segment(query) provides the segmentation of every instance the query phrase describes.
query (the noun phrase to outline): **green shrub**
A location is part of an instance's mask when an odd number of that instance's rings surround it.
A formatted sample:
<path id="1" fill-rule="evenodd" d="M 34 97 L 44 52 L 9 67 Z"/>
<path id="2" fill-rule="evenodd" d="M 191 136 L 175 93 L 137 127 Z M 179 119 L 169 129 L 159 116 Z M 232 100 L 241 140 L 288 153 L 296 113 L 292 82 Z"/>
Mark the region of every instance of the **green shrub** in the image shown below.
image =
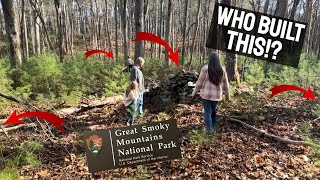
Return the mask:
<path id="1" fill-rule="evenodd" d="M 123 72 L 124 67 L 123 62 L 112 60 L 105 60 L 107 61 L 99 60 L 96 56 L 91 57 L 84 61 L 82 56 L 78 55 L 68 60 L 63 65 L 63 84 L 62 89 L 60 92 L 64 99 L 68 99 L 71 101 L 76 101 L 80 99 L 83 95 L 87 96 L 92 94 L 99 97 L 104 96 L 111 96 L 122 93 L 126 88 L 129 82 L 129 73 Z"/>
<path id="2" fill-rule="evenodd" d="M 261 84 L 264 80 L 265 79 L 264 75 L 264 71 L 262 66 L 257 62 L 252 62 L 254 63 L 251 63 L 249 68 L 248 69 L 245 73 L 245 81 L 250 85 L 256 86 Z"/>
<path id="3" fill-rule="evenodd" d="M 23 64 L 22 69 L 21 67 L 22 73 L 20 79 L 21 87 L 17 88 L 19 92 L 24 92 L 20 90 L 22 90 L 26 93 L 30 92 L 31 94 L 36 95 L 41 95 L 49 99 L 53 98 L 59 94 L 59 85 L 61 85 L 62 68 L 59 62 L 56 57 L 50 54 L 44 54 L 39 56 L 30 58 L 27 62 Z"/>
<path id="4" fill-rule="evenodd" d="M 11 90 L 11 88 L 12 80 L 11 80 L 9 76 L 8 78 L 8 73 L 10 69 L 9 61 L 6 59 L 0 59 L 0 92 L 7 92 Z"/>
<path id="5" fill-rule="evenodd" d="M 29 58 L 27 62 L 22 65 L 21 69 L 9 69 L 9 62 L 7 59 L 0 62 L 0 77 L 2 78 L 0 84 L 0 92 L 10 92 L 9 94 L 14 95 L 26 100 L 30 99 L 45 100 L 53 100 L 66 101 L 67 104 L 78 104 L 82 96 L 94 95 L 99 97 L 106 96 L 111 96 L 121 94 L 126 88 L 129 82 L 129 73 L 123 72 L 124 68 L 124 62 L 108 59 L 106 61 L 100 60 L 95 55 L 84 61 L 83 55 L 77 55 L 66 60 L 66 63 L 61 63 L 56 56 L 49 54 L 45 54 L 35 57 Z"/>

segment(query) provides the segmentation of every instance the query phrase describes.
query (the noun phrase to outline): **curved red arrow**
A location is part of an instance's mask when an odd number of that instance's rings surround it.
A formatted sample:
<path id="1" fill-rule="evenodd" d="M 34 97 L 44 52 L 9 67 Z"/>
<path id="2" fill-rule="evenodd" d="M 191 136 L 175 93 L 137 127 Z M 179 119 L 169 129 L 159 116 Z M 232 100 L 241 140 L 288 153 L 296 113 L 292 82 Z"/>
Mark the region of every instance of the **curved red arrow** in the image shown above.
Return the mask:
<path id="1" fill-rule="evenodd" d="M 85 59 L 86 59 L 91 56 L 98 53 L 102 53 L 105 54 L 106 57 L 110 58 L 114 58 L 114 57 L 113 53 L 109 51 L 107 52 L 108 51 L 98 50 L 90 50 L 86 52 L 85 55 L 86 56 Z"/>
<path id="2" fill-rule="evenodd" d="M 303 89 L 296 86 L 290 85 L 278 85 L 280 86 L 276 86 L 269 90 L 273 93 L 270 95 L 270 99 L 271 98 L 276 95 L 283 92 L 288 91 L 299 91 L 305 94 L 304 95 L 303 97 L 311 100 L 316 101 L 316 97 L 314 96 L 312 91 L 310 87 L 309 86 L 308 90 Z"/>
<path id="3" fill-rule="evenodd" d="M 137 32 L 137 38 L 131 41 L 149 41 L 157 43 L 165 47 L 170 53 L 169 55 L 168 53 L 168 58 L 170 59 L 178 66 L 180 65 L 179 58 L 179 54 L 178 49 L 175 53 L 173 50 L 164 40 L 157 36 L 153 34 L 145 32 Z"/>
<path id="4" fill-rule="evenodd" d="M 47 112 L 27 112 L 17 115 L 16 110 L 15 110 L 11 116 L 9 118 L 3 125 L 16 124 L 24 124 L 20 119 L 21 119 L 25 117 L 35 117 L 40 118 L 50 123 L 56 127 L 63 133 L 64 133 L 62 126 L 62 125 L 64 122 L 64 120 L 57 116 L 51 113 Z"/>

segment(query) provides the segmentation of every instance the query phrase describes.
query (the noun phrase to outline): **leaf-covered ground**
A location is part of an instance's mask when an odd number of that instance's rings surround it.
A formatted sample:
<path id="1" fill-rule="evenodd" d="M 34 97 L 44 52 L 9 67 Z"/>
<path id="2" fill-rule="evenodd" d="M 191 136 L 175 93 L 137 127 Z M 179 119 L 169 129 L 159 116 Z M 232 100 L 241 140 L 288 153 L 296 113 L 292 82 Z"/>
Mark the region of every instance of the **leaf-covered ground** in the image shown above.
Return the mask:
<path id="1" fill-rule="evenodd" d="M 314 121 L 315 117 L 311 115 L 311 108 L 306 100 L 299 98 L 292 100 L 292 98 L 277 97 L 270 101 L 262 95 L 253 95 L 243 93 L 234 98 L 232 103 L 221 103 L 219 107 L 219 131 L 213 138 L 209 139 L 200 134 L 200 138 L 206 139 L 205 143 L 201 144 L 192 137 L 193 130 L 201 130 L 204 125 L 201 104 L 197 103 L 189 105 L 177 105 L 164 108 L 147 103 L 146 107 L 149 111 L 144 119 L 140 119 L 138 123 L 175 119 L 177 121 L 180 134 L 182 158 L 177 160 L 155 163 L 137 167 L 119 169 L 106 171 L 92 175 L 88 172 L 82 139 L 82 134 L 86 131 L 124 126 L 125 110 L 122 104 L 93 109 L 73 116 L 73 118 L 66 119 L 67 123 L 65 127 L 67 134 L 58 136 L 62 139 L 58 143 L 45 143 L 43 150 L 37 153 L 41 166 L 22 166 L 19 172 L 27 179 L 122 179 L 128 178 L 149 179 L 291 179 L 296 176 L 305 179 L 320 179 L 320 165 L 316 163 L 310 150 L 304 146 L 287 145 L 259 135 L 241 125 L 227 121 L 228 117 L 235 116 L 247 123 L 275 135 L 294 140 L 301 140 L 303 135 L 307 133 L 315 138 L 320 138 L 320 121 Z M 34 133 L 33 129 L 24 129 L 10 135 L 10 140 L 1 135 L 1 148 L 7 149 L 16 147 L 28 141 L 34 140 L 41 141 L 39 134 Z"/>

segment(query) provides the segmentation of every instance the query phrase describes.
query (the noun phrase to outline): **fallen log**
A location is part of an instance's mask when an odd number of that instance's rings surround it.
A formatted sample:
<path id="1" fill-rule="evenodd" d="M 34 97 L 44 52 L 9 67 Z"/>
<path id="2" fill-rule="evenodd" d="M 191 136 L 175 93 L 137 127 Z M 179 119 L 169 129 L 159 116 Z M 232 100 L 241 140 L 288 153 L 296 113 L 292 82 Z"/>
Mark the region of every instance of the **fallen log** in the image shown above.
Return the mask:
<path id="1" fill-rule="evenodd" d="M 36 107 L 27 102 L 12 96 L 5 94 L 0 92 L 0 97 L 2 97 L 9 100 L 23 105 L 31 109 L 38 110 L 40 109 Z"/>
<path id="2" fill-rule="evenodd" d="M 312 143 L 305 141 L 300 141 L 292 140 L 284 138 L 271 134 L 270 134 L 265 131 L 259 129 L 240 120 L 235 118 L 240 118 L 238 117 L 231 117 L 230 119 L 226 119 L 226 121 L 238 123 L 244 126 L 245 127 L 250 129 L 256 132 L 274 140 L 287 144 L 300 145 L 308 146 L 312 146 L 315 147 L 320 148 L 320 145 Z M 203 111 L 193 110 L 189 110 L 186 112 L 200 113 L 204 113 Z M 178 105 L 183 107 L 185 105 Z"/>
<path id="3" fill-rule="evenodd" d="M 15 130 L 16 130 L 23 127 L 33 127 L 38 126 L 34 123 L 30 123 L 28 124 L 23 124 L 10 127 L 6 128 L 3 128 L 1 125 L 0 133 L 4 132 L 5 133 Z"/>
<path id="4" fill-rule="evenodd" d="M 320 147 L 320 146 L 306 141 L 300 141 L 292 140 L 284 138 L 282 138 L 278 136 L 271 134 L 267 133 L 267 132 L 254 127 L 254 126 L 248 124 L 240 120 L 236 119 L 232 117 L 226 121 L 229 121 L 239 123 L 248 128 L 260 134 L 263 134 L 265 136 L 280 142 L 288 144 L 300 145 L 309 146 L 315 146 Z"/>
<path id="5" fill-rule="evenodd" d="M 58 109 L 56 113 L 62 116 L 66 116 L 71 115 L 77 113 L 83 112 L 94 108 L 102 107 L 102 106 L 115 104 L 123 99 L 123 96 L 120 95 L 120 96 L 109 97 L 104 100 L 98 100 L 91 102 L 89 103 L 91 104 L 84 104 L 77 106 L 66 108 L 64 108 L 59 110 Z"/>

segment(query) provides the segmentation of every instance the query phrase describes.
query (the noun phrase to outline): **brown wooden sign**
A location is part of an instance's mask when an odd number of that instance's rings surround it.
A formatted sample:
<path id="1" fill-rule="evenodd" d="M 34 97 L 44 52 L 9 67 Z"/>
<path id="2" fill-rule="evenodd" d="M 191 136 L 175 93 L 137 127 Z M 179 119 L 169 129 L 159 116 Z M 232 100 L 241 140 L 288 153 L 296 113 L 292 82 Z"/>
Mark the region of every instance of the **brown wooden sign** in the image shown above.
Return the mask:
<path id="1" fill-rule="evenodd" d="M 164 121 L 126 127 L 116 128 L 101 131 L 85 132 L 84 137 L 85 147 L 89 170 L 90 173 L 106 170 L 156 162 L 181 158 L 181 154 L 179 138 L 179 132 L 177 128 L 177 124 L 175 120 L 167 120 L 169 121 Z"/>

